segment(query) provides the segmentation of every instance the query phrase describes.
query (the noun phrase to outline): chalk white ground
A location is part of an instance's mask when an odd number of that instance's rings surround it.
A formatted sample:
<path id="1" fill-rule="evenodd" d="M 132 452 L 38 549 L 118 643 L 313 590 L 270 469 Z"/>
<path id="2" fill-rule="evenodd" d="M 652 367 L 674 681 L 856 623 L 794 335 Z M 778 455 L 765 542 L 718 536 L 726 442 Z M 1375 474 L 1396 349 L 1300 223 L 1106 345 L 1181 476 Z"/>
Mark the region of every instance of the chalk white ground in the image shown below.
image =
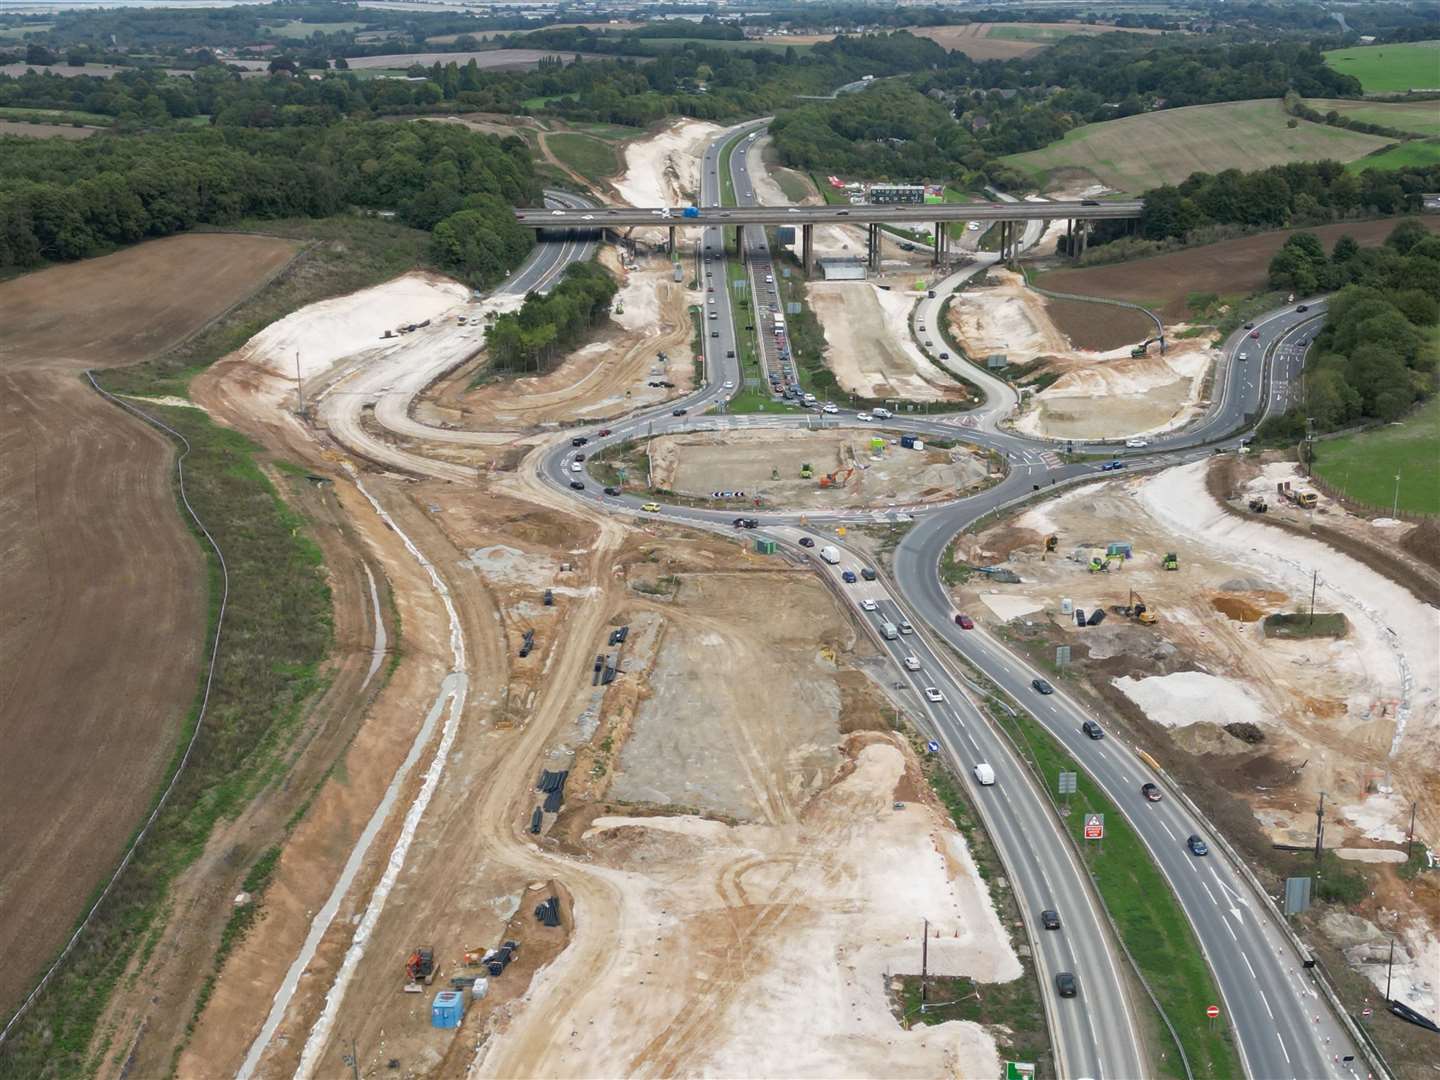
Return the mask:
<path id="1" fill-rule="evenodd" d="M 1136 680 L 1127 676 L 1115 679 L 1114 684 L 1143 710 L 1149 719 L 1166 727 L 1182 727 L 1202 721 L 1223 724 L 1235 722 L 1264 723 L 1267 719 L 1261 702 L 1240 682 L 1198 671 L 1186 671 Z"/>
<path id="2" fill-rule="evenodd" d="M 677 119 L 652 136 L 630 142 L 625 149 L 625 171 L 612 183 L 621 202 L 638 207 L 679 207 L 695 202 L 700 190 L 700 168 L 707 145 L 722 128 L 708 122 Z M 665 237 L 664 228 L 642 229 L 633 232 L 637 237 L 653 241 Z"/>

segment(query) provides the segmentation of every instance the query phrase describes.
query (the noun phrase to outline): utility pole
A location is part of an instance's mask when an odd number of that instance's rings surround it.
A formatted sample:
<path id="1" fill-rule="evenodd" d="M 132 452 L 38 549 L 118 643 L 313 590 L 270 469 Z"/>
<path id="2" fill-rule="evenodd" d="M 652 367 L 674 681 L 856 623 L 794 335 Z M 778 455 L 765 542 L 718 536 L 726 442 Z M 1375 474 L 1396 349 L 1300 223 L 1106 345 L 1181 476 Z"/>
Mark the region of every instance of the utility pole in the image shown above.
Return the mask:
<path id="1" fill-rule="evenodd" d="M 352 1036 L 352 1050 L 351 1057 L 352 1071 L 354 1080 L 360 1080 L 360 1073 L 358 1065 L 358 1056 L 356 1039 Z"/>
<path id="2" fill-rule="evenodd" d="M 1387 962 L 1387 983 L 1385 995 L 1386 1002 L 1389 1003 L 1391 999 L 1391 981 L 1393 970 L 1393 962 L 1395 939 L 1392 933 L 1390 943 L 1389 954 L 1389 958 Z"/>
<path id="3" fill-rule="evenodd" d="M 1317 587 L 1318 583 L 1318 571 L 1312 571 L 1312 594 L 1308 624 L 1313 625 L 1313 620 Z"/>
<path id="4" fill-rule="evenodd" d="M 301 371 L 300 352 L 297 350 L 295 355 L 298 408 L 298 414 L 303 418 L 305 415 L 305 404 L 303 394 L 303 385 L 301 377 Z"/>
<path id="5" fill-rule="evenodd" d="M 1400 472 L 1398 468 L 1395 477 L 1395 485 L 1394 498 L 1392 506 L 1392 518 L 1398 513 L 1398 495 L 1401 476 Z"/>
<path id="6" fill-rule="evenodd" d="M 1322 851 L 1323 833 L 1323 809 L 1325 797 L 1325 792 L 1321 791 L 1319 797 L 1319 803 L 1317 809 L 1317 822 L 1314 859 L 1318 863 L 1320 860 Z"/>
<path id="7" fill-rule="evenodd" d="M 926 1001 L 927 995 L 928 953 L 928 917 L 924 922 L 924 930 L 922 940 L 922 969 L 921 996 L 922 1004 Z M 1393 938 L 1392 940 L 1392 957 L 1393 955 Z"/>
<path id="8" fill-rule="evenodd" d="M 1418 801 L 1412 801 L 1412 812 L 1407 842 L 1407 861 L 1411 858 L 1413 851 L 1414 835 L 1416 812 L 1418 805 Z"/>

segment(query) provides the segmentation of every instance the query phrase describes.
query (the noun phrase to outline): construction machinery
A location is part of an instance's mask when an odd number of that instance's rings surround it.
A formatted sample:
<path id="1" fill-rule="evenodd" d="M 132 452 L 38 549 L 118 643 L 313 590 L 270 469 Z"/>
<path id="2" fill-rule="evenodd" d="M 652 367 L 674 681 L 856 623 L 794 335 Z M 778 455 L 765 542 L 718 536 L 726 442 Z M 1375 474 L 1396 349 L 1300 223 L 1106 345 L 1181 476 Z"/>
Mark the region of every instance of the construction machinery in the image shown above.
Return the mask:
<path id="1" fill-rule="evenodd" d="M 810 479 L 814 476 L 812 465 L 809 463 L 805 463 L 801 465 L 800 474 L 800 479 Z"/>
<path id="2" fill-rule="evenodd" d="M 1277 492 L 1281 498 L 1302 509 L 1312 509 L 1317 505 L 1318 497 L 1314 492 L 1297 489 L 1292 487 L 1289 481 L 1277 482 Z"/>
<path id="3" fill-rule="evenodd" d="M 1051 534 L 1045 538 L 1045 551 L 1048 553 L 1054 552 L 1057 548 L 1058 544 L 1058 534 Z"/>
<path id="4" fill-rule="evenodd" d="M 1157 621 L 1155 616 L 1141 596 L 1131 588 L 1128 603 L 1124 605 L 1114 605 L 1110 608 L 1112 613 L 1134 619 L 1145 625 L 1152 625 Z"/>
<path id="5" fill-rule="evenodd" d="M 855 472 L 854 466 L 848 466 L 825 475 L 819 478 L 819 486 L 823 489 L 833 487 L 843 487 Z"/>
<path id="6" fill-rule="evenodd" d="M 433 948 L 423 947 L 413 951 L 407 959 L 405 967 L 408 981 L 403 988 L 406 993 L 419 993 L 434 981 L 435 971 Z"/>
<path id="7" fill-rule="evenodd" d="M 1179 571 L 1179 562 L 1177 553 L 1173 552 L 1168 552 L 1164 557 L 1162 563 L 1162 569 L 1168 571 Z"/>
<path id="8" fill-rule="evenodd" d="M 1262 497 L 1254 497 L 1249 500 L 1248 505 L 1249 510 L 1256 513 L 1267 513 L 1269 508 L 1267 501 Z"/>

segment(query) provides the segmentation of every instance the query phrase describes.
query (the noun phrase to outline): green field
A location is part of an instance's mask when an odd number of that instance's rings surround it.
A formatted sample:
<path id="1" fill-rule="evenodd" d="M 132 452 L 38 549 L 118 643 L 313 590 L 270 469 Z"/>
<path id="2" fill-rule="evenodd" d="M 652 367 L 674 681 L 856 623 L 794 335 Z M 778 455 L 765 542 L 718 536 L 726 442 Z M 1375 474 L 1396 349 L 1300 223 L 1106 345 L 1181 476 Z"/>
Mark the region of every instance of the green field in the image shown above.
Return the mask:
<path id="1" fill-rule="evenodd" d="M 1041 184 L 1067 169 L 1087 173 L 1116 190 L 1135 194 L 1164 183 L 1178 183 L 1194 172 L 1217 173 L 1230 167 L 1249 171 L 1287 162 L 1329 159 L 1347 162 L 1388 145 L 1392 140 L 1303 121 L 1292 129 L 1278 99 L 1262 99 L 1164 110 L 1083 126 L 1068 133 L 1061 141 L 1035 151 L 1005 157 L 1000 160 L 1031 175 Z"/>
<path id="2" fill-rule="evenodd" d="M 0 40 L 22 40 L 26 33 L 42 33 L 53 27 L 54 23 L 33 23 L 0 29 Z"/>
<path id="3" fill-rule="evenodd" d="M 1400 143 L 1379 154 L 1358 159 L 1347 163 L 1346 170 L 1354 174 L 1369 169 L 1391 170 L 1424 167 L 1440 163 L 1440 138 Z"/>
<path id="4" fill-rule="evenodd" d="M 80 111 L 9 106 L 0 106 L 0 120 L 8 120 L 22 122 L 39 122 L 55 124 L 82 124 L 94 126 L 109 126 L 114 122 L 112 117 L 101 114 Z"/>
<path id="5" fill-rule="evenodd" d="M 592 181 L 598 181 L 619 171 L 620 163 L 616 152 L 609 144 L 584 134 L 572 133 L 553 133 L 546 136 L 546 143 L 557 158 L 574 171 Z"/>
<path id="6" fill-rule="evenodd" d="M 993 24 L 985 37 L 995 39 L 1051 43 L 1082 32 L 1070 27 L 1031 25 Z"/>
<path id="7" fill-rule="evenodd" d="M 1360 79 L 1364 92 L 1378 94 L 1404 92 L 1414 89 L 1440 89 L 1440 40 L 1413 43 L 1367 46 L 1326 52 L 1324 56 L 1330 67 Z"/>
<path id="8" fill-rule="evenodd" d="M 1377 102 L 1337 99 L 1306 99 L 1306 105 L 1323 113 L 1334 111 L 1353 120 L 1389 127 L 1398 130 L 1426 136 L 1440 136 L 1440 101 Z"/>
<path id="9" fill-rule="evenodd" d="M 362 22 L 305 22 L 291 20 L 283 24 L 273 25 L 267 28 L 281 37 L 292 39 L 307 39 L 316 32 L 326 34 L 358 31 L 364 28 L 366 24 Z"/>
<path id="10" fill-rule="evenodd" d="M 1357 501 L 1387 512 L 1395 505 L 1396 475 L 1400 475 L 1398 508 L 1405 511 L 1440 514 L 1440 440 L 1440 398 L 1436 398 L 1402 422 L 1363 433 L 1315 443 L 1314 471 L 1323 479 Z M 1432 331 L 1432 339 L 1440 348 L 1440 332 Z"/>

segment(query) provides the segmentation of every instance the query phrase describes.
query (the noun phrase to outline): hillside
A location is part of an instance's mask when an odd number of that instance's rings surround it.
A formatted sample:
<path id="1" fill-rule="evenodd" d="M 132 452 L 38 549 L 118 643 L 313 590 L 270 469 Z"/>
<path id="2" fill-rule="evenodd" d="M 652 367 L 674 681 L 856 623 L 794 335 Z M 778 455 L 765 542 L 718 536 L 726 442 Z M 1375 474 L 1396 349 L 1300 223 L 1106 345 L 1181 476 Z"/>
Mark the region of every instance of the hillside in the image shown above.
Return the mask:
<path id="1" fill-rule="evenodd" d="M 1369 46 L 1329 51 L 1324 54 L 1327 64 L 1336 70 L 1358 78 L 1366 94 L 1404 93 L 1411 90 L 1440 89 L 1440 40 L 1422 42 Z"/>
<path id="2" fill-rule="evenodd" d="M 1293 161 L 1327 159 L 1351 161 L 1388 145 L 1391 140 L 1302 121 L 1292 129 L 1278 99 L 1261 99 L 1157 111 L 1084 126 L 1069 132 L 1063 140 L 1041 149 L 1000 159 L 1034 177 L 1042 187 L 1067 175 L 1086 174 L 1114 189 L 1135 194 L 1164 183 L 1177 183 L 1196 171 L 1215 173 L 1231 167 L 1249 171 Z"/>

